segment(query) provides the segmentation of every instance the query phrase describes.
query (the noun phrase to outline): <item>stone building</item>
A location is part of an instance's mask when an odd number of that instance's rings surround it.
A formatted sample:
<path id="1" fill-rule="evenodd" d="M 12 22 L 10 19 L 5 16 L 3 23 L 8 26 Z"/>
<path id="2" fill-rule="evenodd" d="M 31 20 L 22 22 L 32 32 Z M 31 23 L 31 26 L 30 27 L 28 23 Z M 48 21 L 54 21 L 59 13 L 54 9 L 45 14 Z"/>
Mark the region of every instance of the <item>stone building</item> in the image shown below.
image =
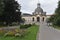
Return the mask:
<path id="1" fill-rule="evenodd" d="M 22 16 L 22 18 L 24 18 L 26 23 L 33 23 L 34 21 L 34 23 L 38 22 L 45 21 L 47 17 L 46 12 L 45 13 L 41 7 L 40 3 L 37 3 L 37 7 L 33 13 L 31 14 L 24 13 Z"/>
<path id="2" fill-rule="evenodd" d="M 33 13 L 32 20 L 38 22 L 42 21 L 43 19 L 44 17 L 44 20 L 46 16 L 46 12 L 44 12 L 40 5 L 40 2 L 39 4 L 38 2 L 37 7 Z"/>

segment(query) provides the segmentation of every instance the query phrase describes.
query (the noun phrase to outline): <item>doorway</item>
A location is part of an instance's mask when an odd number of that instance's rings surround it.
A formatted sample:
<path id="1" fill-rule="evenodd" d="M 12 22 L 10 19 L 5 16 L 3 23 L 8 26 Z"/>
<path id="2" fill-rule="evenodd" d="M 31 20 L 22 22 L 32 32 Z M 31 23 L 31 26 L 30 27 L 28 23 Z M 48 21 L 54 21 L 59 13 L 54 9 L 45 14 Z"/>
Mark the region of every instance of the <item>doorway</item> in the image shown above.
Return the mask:
<path id="1" fill-rule="evenodd" d="M 43 16 L 42 20 L 44 23 L 44 19 L 45 19 Z"/>
<path id="2" fill-rule="evenodd" d="M 40 17 L 37 17 L 37 22 L 40 22 Z"/>
<path id="3" fill-rule="evenodd" d="M 33 16 L 32 21 L 34 21 L 34 17 Z"/>

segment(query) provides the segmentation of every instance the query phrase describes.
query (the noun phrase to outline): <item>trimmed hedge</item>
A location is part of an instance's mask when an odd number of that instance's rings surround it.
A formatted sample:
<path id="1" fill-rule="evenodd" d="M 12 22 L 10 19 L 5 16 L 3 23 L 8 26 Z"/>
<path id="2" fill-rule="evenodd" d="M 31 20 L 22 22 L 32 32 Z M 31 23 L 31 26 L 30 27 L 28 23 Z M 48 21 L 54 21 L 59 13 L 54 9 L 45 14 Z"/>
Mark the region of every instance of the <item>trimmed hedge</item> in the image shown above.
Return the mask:
<path id="1" fill-rule="evenodd" d="M 32 26 L 31 24 L 26 24 L 24 25 L 20 25 L 20 29 L 23 29 L 28 28 Z"/>

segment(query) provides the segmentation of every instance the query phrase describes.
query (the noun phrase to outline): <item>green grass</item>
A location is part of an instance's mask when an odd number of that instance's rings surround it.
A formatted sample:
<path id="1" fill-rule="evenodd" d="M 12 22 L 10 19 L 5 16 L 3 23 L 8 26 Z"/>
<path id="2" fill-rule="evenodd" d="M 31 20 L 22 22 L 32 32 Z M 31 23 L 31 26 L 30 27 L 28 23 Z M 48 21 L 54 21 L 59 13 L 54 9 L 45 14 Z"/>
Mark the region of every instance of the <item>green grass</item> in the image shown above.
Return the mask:
<path id="1" fill-rule="evenodd" d="M 37 25 L 33 25 L 32 27 L 28 28 L 27 32 L 28 30 L 28 32 L 25 36 L 21 38 L 22 37 L 0 37 L 0 40 L 36 40 L 37 33 L 39 28 Z"/>

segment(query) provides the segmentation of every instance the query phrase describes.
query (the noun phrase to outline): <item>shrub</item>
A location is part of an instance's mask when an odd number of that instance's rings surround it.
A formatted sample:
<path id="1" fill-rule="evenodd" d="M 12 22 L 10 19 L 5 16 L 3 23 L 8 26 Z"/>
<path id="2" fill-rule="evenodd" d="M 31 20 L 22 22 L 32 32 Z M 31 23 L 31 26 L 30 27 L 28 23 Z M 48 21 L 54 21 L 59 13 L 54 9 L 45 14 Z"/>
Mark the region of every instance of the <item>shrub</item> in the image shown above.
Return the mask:
<path id="1" fill-rule="evenodd" d="M 20 29 L 15 29 L 16 34 L 17 33 L 20 33 Z"/>
<path id="2" fill-rule="evenodd" d="M 15 29 L 11 31 L 10 29 L 7 33 L 5 33 L 4 37 L 9 36 L 21 37 L 25 35 L 27 33 L 26 29 Z"/>
<path id="3" fill-rule="evenodd" d="M 36 25 L 34 22 L 32 25 Z"/>
<path id="4" fill-rule="evenodd" d="M 17 33 L 14 35 L 17 37 L 21 37 L 21 34 Z"/>
<path id="5" fill-rule="evenodd" d="M 27 34 L 27 30 L 25 29 L 21 29 L 20 32 L 15 34 L 16 37 L 22 37 L 26 35 Z"/>
<path id="6" fill-rule="evenodd" d="M 31 24 L 26 24 L 24 25 L 20 25 L 20 27 L 21 29 L 28 28 L 32 26 Z"/>
<path id="7" fill-rule="evenodd" d="M 7 34 L 6 32 L 4 36 L 14 36 L 15 34 L 15 32 L 13 31 L 8 31 Z"/>
<path id="8" fill-rule="evenodd" d="M 13 29 L 9 30 L 7 33 L 6 32 L 4 36 L 15 36 L 15 34 L 20 33 L 20 29 Z"/>
<path id="9" fill-rule="evenodd" d="M 4 30 L 0 30 L 0 36 L 6 33 L 5 32 Z"/>
<path id="10" fill-rule="evenodd" d="M 26 29 L 22 29 L 21 31 L 20 29 L 20 33 L 21 37 L 25 36 L 27 34 L 27 30 Z"/>
<path id="11" fill-rule="evenodd" d="M 56 26 L 60 26 L 60 17 L 56 18 L 55 17 L 53 24 Z"/>

